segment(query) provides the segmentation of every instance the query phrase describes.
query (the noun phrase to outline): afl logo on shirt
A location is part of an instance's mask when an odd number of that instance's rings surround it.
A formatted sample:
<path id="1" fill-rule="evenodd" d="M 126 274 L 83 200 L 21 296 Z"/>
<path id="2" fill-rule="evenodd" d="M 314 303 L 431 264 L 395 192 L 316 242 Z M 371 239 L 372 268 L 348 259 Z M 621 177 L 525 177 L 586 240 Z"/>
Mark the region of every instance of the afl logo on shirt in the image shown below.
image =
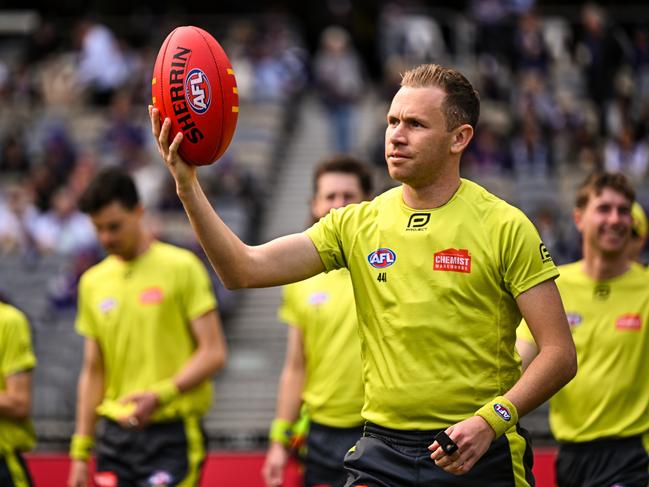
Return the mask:
<path id="1" fill-rule="evenodd" d="M 503 420 L 508 421 L 511 419 L 511 414 L 507 408 L 503 405 L 499 403 L 495 403 L 493 407 L 495 412 L 500 416 Z"/>
<path id="2" fill-rule="evenodd" d="M 321 305 L 325 303 L 329 300 L 329 295 L 325 292 L 317 292 L 312 294 L 311 294 L 308 299 L 308 303 L 312 306 L 317 306 Z"/>
<path id="3" fill-rule="evenodd" d="M 370 264 L 375 268 L 379 268 L 380 269 L 388 267 L 394 264 L 396 260 L 396 254 L 391 249 L 385 248 L 381 248 L 368 255 L 367 259 Z"/>
<path id="4" fill-rule="evenodd" d="M 583 318 L 581 314 L 572 312 L 567 312 L 566 315 L 568 323 L 571 328 L 578 326 L 582 323 Z"/>
<path id="5" fill-rule="evenodd" d="M 104 314 L 108 313 L 117 306 L 117 301 L 116 299 L 112 297 L 108 297 L 103 300 L 99 303 L 99 307 L 100 311 Z"/>

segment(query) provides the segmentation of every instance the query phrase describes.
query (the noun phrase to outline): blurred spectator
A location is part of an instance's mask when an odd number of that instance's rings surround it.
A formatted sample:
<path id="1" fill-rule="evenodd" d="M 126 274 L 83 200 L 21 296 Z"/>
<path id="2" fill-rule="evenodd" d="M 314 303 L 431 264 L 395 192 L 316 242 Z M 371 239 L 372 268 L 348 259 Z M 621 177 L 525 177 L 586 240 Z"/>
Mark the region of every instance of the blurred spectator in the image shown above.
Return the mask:
<path id="1" fill-rule="evenodd" d="M 613 25 L 607 17 L 605 11 L 595 4 L 589 3 L 582 8 L 582 31 L 578 37 L 576 51 L 576 60 L 582 67 L 586 83 L 588 95 L 600 110 L 600 129 L 603 134 L 606 127 L 606 105 L 615 93 L 615 79 L 619 69 L 627 58 L 628 40 L 622 30 Z"/>
<path id="2" fill-rule="evenodd" d="M 510 12 L 506 0 L 471 0 L 469 3 L 469 17 L 476 23 L 476 52 L 481 55 L 491 57 L 497 62 L 507 64 L 511 57 L 512 37 L 512 24 L 510 18 Z"/>
<path id="3" fill-rule="evenodd" d="M 643 105 L 649 100 L 649 28 L 645 25 L 637 27 L 633 32 L 633 43 L 632 66 L 634 70 L 635 76 L 636 92 L 638 97 Z"/>
<path id="4" fill-rule="evenodd" d="M 110 103 L 109 119 L 107 123 L 107 127 L 102 138 L 102 159 L 106 164 L 117 165 L 127 170 L 141 166 L 146 163 L 147 155 L 144 150 L 146 140 L 143 126 L 135 122 L 131 98 L 131 94 L 127 92 L 115 93 Z"/>
<path id="5" fill-rule="evenodd" d="M 21 175 L 25 175 L 29 172 L 31 164 L 26 152 L 21 133 L 18 130 L 14 129 L 5 134 L 1 144 L 0 155 L 0 171 L 5 177 L 9 175 L 17 176 Z"/>
<path id="6" fill-rule="evenodd" d="M 34 226 L 34 236 L 37 247 L 42 254 L 54 254 L 69 256 L 82 249 L 96 245 L 95 230 L 89 218 L 77 209 L 77 201 L 73 192 L 68 187 L 60 187 L 53 196 L 52 208 L 36 218 Z"/>
<path id="7" fill-rule="evenodd" d="M 4 197 L 0 202 L 0 251 L 4 254 L 12 253 L 17 254 L 31 254 L 36 250 L 34 237 L 35 225 L 39 213 L 33 204 L 30 191 L 24 184 L 13 183 L 6 188 Z"/>
<path id="8" fill-rule="evenodd" d="M 518 133 L 513 139 L 511 145 L 512 164 L 515 174 L 520 177 L 539 177 L 543 178 L 549 176 L 553 166 L 552 151 L 551 145 L 545 136 L 542 129 L 537 120 L 531 117 L 526 117 L 523 120 Z"/>
<path id="9" fill-rule="evenodd" d="M 332 26 L 325 29 L 321 35 L 319 48 L 315 55 L 314 64 L 314 83 L 328 116 L 331 127 L 331 144 L 334 152 L 347 153 L 352 149 L 352 145 L 356 135 L 354 120 L 359 102 L 364 88 L 361 60 L 351 41 L 349 34 L 340 27 Z"/>
<path id="10" fill-rule="evenodd" d="M 607 172 L 622 172 L 634 181 L 641 181 L 647 171 L 649 163 L 649 146 L 645 140 L 637 140 L 633 126 L 629 124 L 625 124 L 620 131 L 618 135 L 614 137 L 610 137 L 604 148 L 604 167 Z"/>
<path id="11" fill-rule="evenodd" d="M 530 12 L 522 15 L 518 20 L 516 29 L 514 35 L 513 43 L 515 54 L 514 62 L 517 69 L 521 72 L 532 70 L 537 71 L 540 75 L 545 75 L 548 70 L 548 51 L 543 36 L 540 20 L 534 13 Z"/>
<path id="12" fill-rule="evenodd" d="M 78 23 L 75 34 L 80 52 L 77 70 L 77 78 L 81 86 L 89 90 L 92 102 L 97 105 L 104 106 L 109 104 L 113 94 L 126 83 L 130 75 L 127 59 L 112 31 L 106 26 L 101 24 L 90 18 L 85 18 Z"/>
<path id="13" fill-rule="evenodd" d="M 378 28 L 380 35 L 380 58 L 386 63 L 391 63 L 397 58 L 407 68 L 424 63 L 442 63 L 448 56 L 446 45 L 441 29 L 437 21 L 430 16 L 419 12 L 407 10 L 400 2 L 390 1 L 383 7 Z"/>
<path id="14" fill-rule="evenodd" d="M 511 169 L 511 159 L 504 142 L 487 123 L 478 125 L 476 132 L 474 141 L 472 142 L 462 160 L 462 168 L 470 172 L 473 177 L 478 177 L 488 175 L 500 175 Z"/>
<path id="15" fill-rule="evenodd" d="M 87 248 L 82 248 L 76 251 L 68 262 L 67 267 L 50 279 L 47 284 L 47 291 L 48 299 L 53 308 L 59 310 L 74 309 L 77 303 L 78 291 L 78 285 L 81 275 L 88 269 L 97 263 L 103 258 L 103 254 L 98 247 L 92 246 Z"/>

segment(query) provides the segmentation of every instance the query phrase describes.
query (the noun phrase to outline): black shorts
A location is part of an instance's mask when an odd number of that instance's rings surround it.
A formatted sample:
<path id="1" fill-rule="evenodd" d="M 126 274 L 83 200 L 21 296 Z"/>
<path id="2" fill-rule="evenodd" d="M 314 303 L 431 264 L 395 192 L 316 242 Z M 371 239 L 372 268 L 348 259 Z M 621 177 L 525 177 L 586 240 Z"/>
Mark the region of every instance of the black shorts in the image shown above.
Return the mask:
<path id="1" fill-rule="evenodd" d="M 343 461 L 346 454 L 362 435 L 363 430 L 362 426 L 350 428 L 337 428 L 324 425 L 311 421 L 309 427 L 306 455 L 304 460 L 305 472 L 304 478 L 305 487 L 321 486 L 336 487 L 344 486 L 347 475 L 343 465 Z"/>
<path id="2" fill-rule="evenodd" d="M 346 486 L 391 487 L 526 487 L 535 485 L 532 473 L 533 454 L 527 432 L 519 426 L 493 442 L 487 451 L 467 474 L 457 476 L 446 472 L 435 465 L 428 447 L 439 430 L 423 431 L 405 431 L 389 429 L 367 423 L 362 437 L 345 458 L 345 466 L 349 475 Z"/>
<path id="3" fill-rule="evenodd" d="M 187 418 L 182 420 L 152 424 L 143 429 L 125 429 L 115 422 L 105 419 L 100 426 L 96 449 L 97 470 L 95 476 L 95 484 L 107 487 L 139 487 L 160 486 L 171 487 L 181 484 L 194 486 L 199 484 L 201 470 L 205 457 L 205 437 L 198 418 Z"/>
<path id="4" fill-rule="evenodd" d="M 8 453 L 0 454 L 0 487 L 33 487 L 33 485 L 29 471 L 22 455 L 18 452 L 12 452 Z"/>
<path id="5" fill-rule="evenodd" d="M 647 487 L 649 483 L 649 454 L 645 445 L 649 445 L 649 433 L 643 436 L 638 436 L 619 439 L 609 439 L 578 443 L 560 443 L 559 451 L 556 462 L 557 479 L 559 487 Z"/>

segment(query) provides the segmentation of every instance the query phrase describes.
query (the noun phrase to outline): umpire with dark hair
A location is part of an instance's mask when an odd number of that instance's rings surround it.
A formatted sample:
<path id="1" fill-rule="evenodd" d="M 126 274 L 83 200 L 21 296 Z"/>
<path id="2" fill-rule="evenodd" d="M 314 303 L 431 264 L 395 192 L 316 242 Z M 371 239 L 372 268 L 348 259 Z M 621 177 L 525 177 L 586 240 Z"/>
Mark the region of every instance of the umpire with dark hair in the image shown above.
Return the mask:
<path id="1" fill-rule="evenodd" d="M 118 169 L 107 169 L 97 175 L 81 197 L 80 208 L 91 217 L 101 244 L 109 255 L 101 262 L 84 273 L 80 281 L 76 329 L 85 337 L 84 358 L 78 384 L 76 426 L 70 449 L 72 461 L 68 487 L 85 487 L 88 483 L 88 460 L 94 445 L 95 425 L 101 419 L 96 445 L 97 469 L 94 484 L 106 486 L 167 485 L 197 485 L 205 453 L 205 442 L 200 420 L 210 407 L 212 399 L 211 377 L 223 366 L 226 355 L 226 345 L 216 309 L 216 302 L 206 270 L 197 257 L 190 252 L 156 240 L 145 229 L 142 222 L 144 211 L 132 178 Z"/>

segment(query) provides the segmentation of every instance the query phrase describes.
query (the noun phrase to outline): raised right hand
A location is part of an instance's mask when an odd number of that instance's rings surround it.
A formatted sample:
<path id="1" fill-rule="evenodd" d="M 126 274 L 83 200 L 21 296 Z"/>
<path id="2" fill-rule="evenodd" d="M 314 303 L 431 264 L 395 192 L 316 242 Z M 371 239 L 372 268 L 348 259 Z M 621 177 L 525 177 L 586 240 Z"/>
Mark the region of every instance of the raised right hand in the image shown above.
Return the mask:
<path id="1" fill-rule="evenodd" d="M 178 153 L 178 149 L 183 138 L 182 132 L 178 132 L 170 144 L 169 139 L 171 125 L 171 121 L 167 118 L 161 123 L 159 110 L 149 104 L 148 109 L 151 122 L 152 133 L 156 140 L 158 150 L 167 167 L 175 179 L 178 192 L 189 189 L 196 178 L 196 166 L 187 163 L 182 159 Z"/>

